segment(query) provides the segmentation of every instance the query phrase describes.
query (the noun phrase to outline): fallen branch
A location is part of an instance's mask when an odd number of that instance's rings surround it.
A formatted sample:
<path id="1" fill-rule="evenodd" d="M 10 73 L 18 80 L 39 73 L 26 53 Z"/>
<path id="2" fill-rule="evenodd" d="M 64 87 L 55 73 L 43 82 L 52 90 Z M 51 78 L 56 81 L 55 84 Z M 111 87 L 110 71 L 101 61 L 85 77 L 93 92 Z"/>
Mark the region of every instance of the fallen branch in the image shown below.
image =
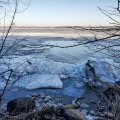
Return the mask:
<path id="1" fill-rule="evenodd" d="M 91 65 L 89 59 L 88 62 L 86 64 L 88 67 L 90 72 L 93 74 L 94 78 L 94 82 L 98 82 L 108 87 L 113 89 L 114 90 L 118 92 L 120 92 L 120 87 L 112 83 L 103 81 L 104 80 L 99 79 L 97 75 L 93 66 Z"/>

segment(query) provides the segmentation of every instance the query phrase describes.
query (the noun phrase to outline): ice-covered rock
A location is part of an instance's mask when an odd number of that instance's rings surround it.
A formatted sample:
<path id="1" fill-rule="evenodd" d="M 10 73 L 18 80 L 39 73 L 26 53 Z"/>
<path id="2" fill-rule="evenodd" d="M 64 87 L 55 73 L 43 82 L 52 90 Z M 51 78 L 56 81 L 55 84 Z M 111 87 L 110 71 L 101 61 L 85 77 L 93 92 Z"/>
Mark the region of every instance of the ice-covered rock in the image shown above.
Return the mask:
<path id="1" fill-rule="evenodd" d="M 43 74 L 34 74 L 32 75 L 28 75 L 21 77 L 17 83 L 16 82 L 15 86 L 23 87 L 30 90 L 41 88 L 62 88 L 63 86 L 63 84 L 60 79 L 57 75 Z"/>

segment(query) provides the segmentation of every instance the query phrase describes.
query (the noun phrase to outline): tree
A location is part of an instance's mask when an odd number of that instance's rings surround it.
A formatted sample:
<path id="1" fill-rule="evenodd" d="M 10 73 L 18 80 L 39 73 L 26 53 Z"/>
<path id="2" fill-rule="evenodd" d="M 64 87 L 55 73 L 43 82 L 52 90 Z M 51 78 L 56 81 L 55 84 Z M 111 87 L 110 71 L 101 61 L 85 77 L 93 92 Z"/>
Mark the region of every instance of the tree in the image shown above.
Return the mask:
<path id="1" fill-rule="evenodd" d="M 0 39 L 0 60 L 4 60 L 6 56 L 7 53 L 8 55 L 10 51 L 13 47 L 18 45 L 18 41 L 17 41 L 13 39 L 12 43 L 9 47 L 7 44 L 9 43 L 7 43 L 8 39 L 9 36 L 11 31 L 15 24 L 14 22 L 16 14 L 24 11 L 29 7 L 31 1 L 29 0 L 24 0 L 26 1 L 20 0 L 0 0 L 0 4 L 1 16 L 4 16 L 0 18 L 1 27 L 2 35 Z M 2 102 L 2 99 L 5 93 L 7 88 L 10 83 L 11 76 L 14 74 L 14 70 L 9 68 L 9 67 L 8 65 L 8 69 L 4 71 L 0 72 L 0 76 L 5 74 L 8 73 L 8 75 L 6 79 L 5 86 L 3 86 L 3 90 L 1 90 L 0 97 L 0 102 Z M 15 81 L 14 80 L 11 85 L 12 87 L 14 83 L 19 79 L 22 74 L 21 72 L 21 75 L 16 78 Z M 23 2 L 27 2 L 27 4 L 23 7 L 25 8 L 21 8 L 21 4 L 23 4 Z M 21 40 L 19 41 L 21 41 L 25 40 L 23 39 Z"/>

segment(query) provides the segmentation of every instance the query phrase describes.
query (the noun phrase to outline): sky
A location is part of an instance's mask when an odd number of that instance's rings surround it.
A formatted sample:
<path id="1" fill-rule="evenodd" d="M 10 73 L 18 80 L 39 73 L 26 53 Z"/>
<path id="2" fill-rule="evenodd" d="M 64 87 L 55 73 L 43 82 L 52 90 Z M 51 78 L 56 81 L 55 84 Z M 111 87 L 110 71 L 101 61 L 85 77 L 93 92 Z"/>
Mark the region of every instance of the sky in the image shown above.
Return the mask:
<path id="1" fill-rule="evenodd" d="M 16 25 L 19 26 L 90 26 L 88 25 L 92 26 L 109 25 L 110 20 L 104 15 L 99 11 L 98 7 L 105 9 L 111 9 L 111 7 L 116 7 L 117 5 L 116 0 L 31 0 L 30 7 L 29 5 L 28 9 L 23 12 L 17 14 L 15 20 Z M 21 9 L 25 9 L 23 8 L 27 5 L 23 3 Z"/>

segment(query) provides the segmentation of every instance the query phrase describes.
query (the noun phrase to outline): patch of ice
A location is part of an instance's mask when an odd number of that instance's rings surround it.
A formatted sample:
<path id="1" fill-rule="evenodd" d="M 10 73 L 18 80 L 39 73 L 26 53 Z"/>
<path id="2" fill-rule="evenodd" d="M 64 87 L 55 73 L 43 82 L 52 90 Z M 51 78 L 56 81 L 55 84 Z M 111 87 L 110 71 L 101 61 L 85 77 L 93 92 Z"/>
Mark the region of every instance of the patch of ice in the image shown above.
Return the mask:
<path id="1" fill-rule="evenodd" d="M 115 46 L 110 49 L 115 50 L 116 50 L 120 51 L 120 46 Z"/>
<path id="2" fill-rule="evenodd" d="M 94 120 L 92 116 L 90 115 L 88 115 L 86 116 L 87 120 Z"/>
<path id="3" fill-rule="evenodd" d="M 43 74 L 32 74 L 34 75 L 29 75 L 21 77 L 17 83 L 16 82 L 15 86 L 23 87 L 30 90 L 41 88 L 62 88 L 63 86 L 63 85 L 60 79 L 57 75 Z"/>
<path id="4" fill-rule="evenodd" d="M 5 75 L 3 74 L 2 73 L 8 70 L 8 67 L 4 65 L 1 65 L 0 63 L 0 74 Z"/>
<path id="5" fill-rule="evenodd" d="M 5 83 L 4 82 L 0 82 L 0 89 L 3 89 L 5 85 Z"/>
<path id="6" fill-rule="evenodd" d="M 68 86 L 70 87 L 66 87 L 63 92 L 64 95 L 68 95 L 74 97 L 75 97 L 79 96 L 84 93 L 84 89 L 79 90 L 79 91 L 78 93 L 78 89 L 72 86 Z M 81 86 L 81 88 L 82 88 L 82 87 Z"/>
<path id="7" fill-rule="evenodd" d="M 90 62 L 91 64 L 94 68 L 98 77 L 102 80 L 109 82 L 114 82 L 119 80 L 120 78 L 120 69 L 117 68 L 120 68 L 120 63 L 116 63 L 112 60 L 111 59 L 97 60 L 98 59 L 94 60 L 91 59 Z"/>

